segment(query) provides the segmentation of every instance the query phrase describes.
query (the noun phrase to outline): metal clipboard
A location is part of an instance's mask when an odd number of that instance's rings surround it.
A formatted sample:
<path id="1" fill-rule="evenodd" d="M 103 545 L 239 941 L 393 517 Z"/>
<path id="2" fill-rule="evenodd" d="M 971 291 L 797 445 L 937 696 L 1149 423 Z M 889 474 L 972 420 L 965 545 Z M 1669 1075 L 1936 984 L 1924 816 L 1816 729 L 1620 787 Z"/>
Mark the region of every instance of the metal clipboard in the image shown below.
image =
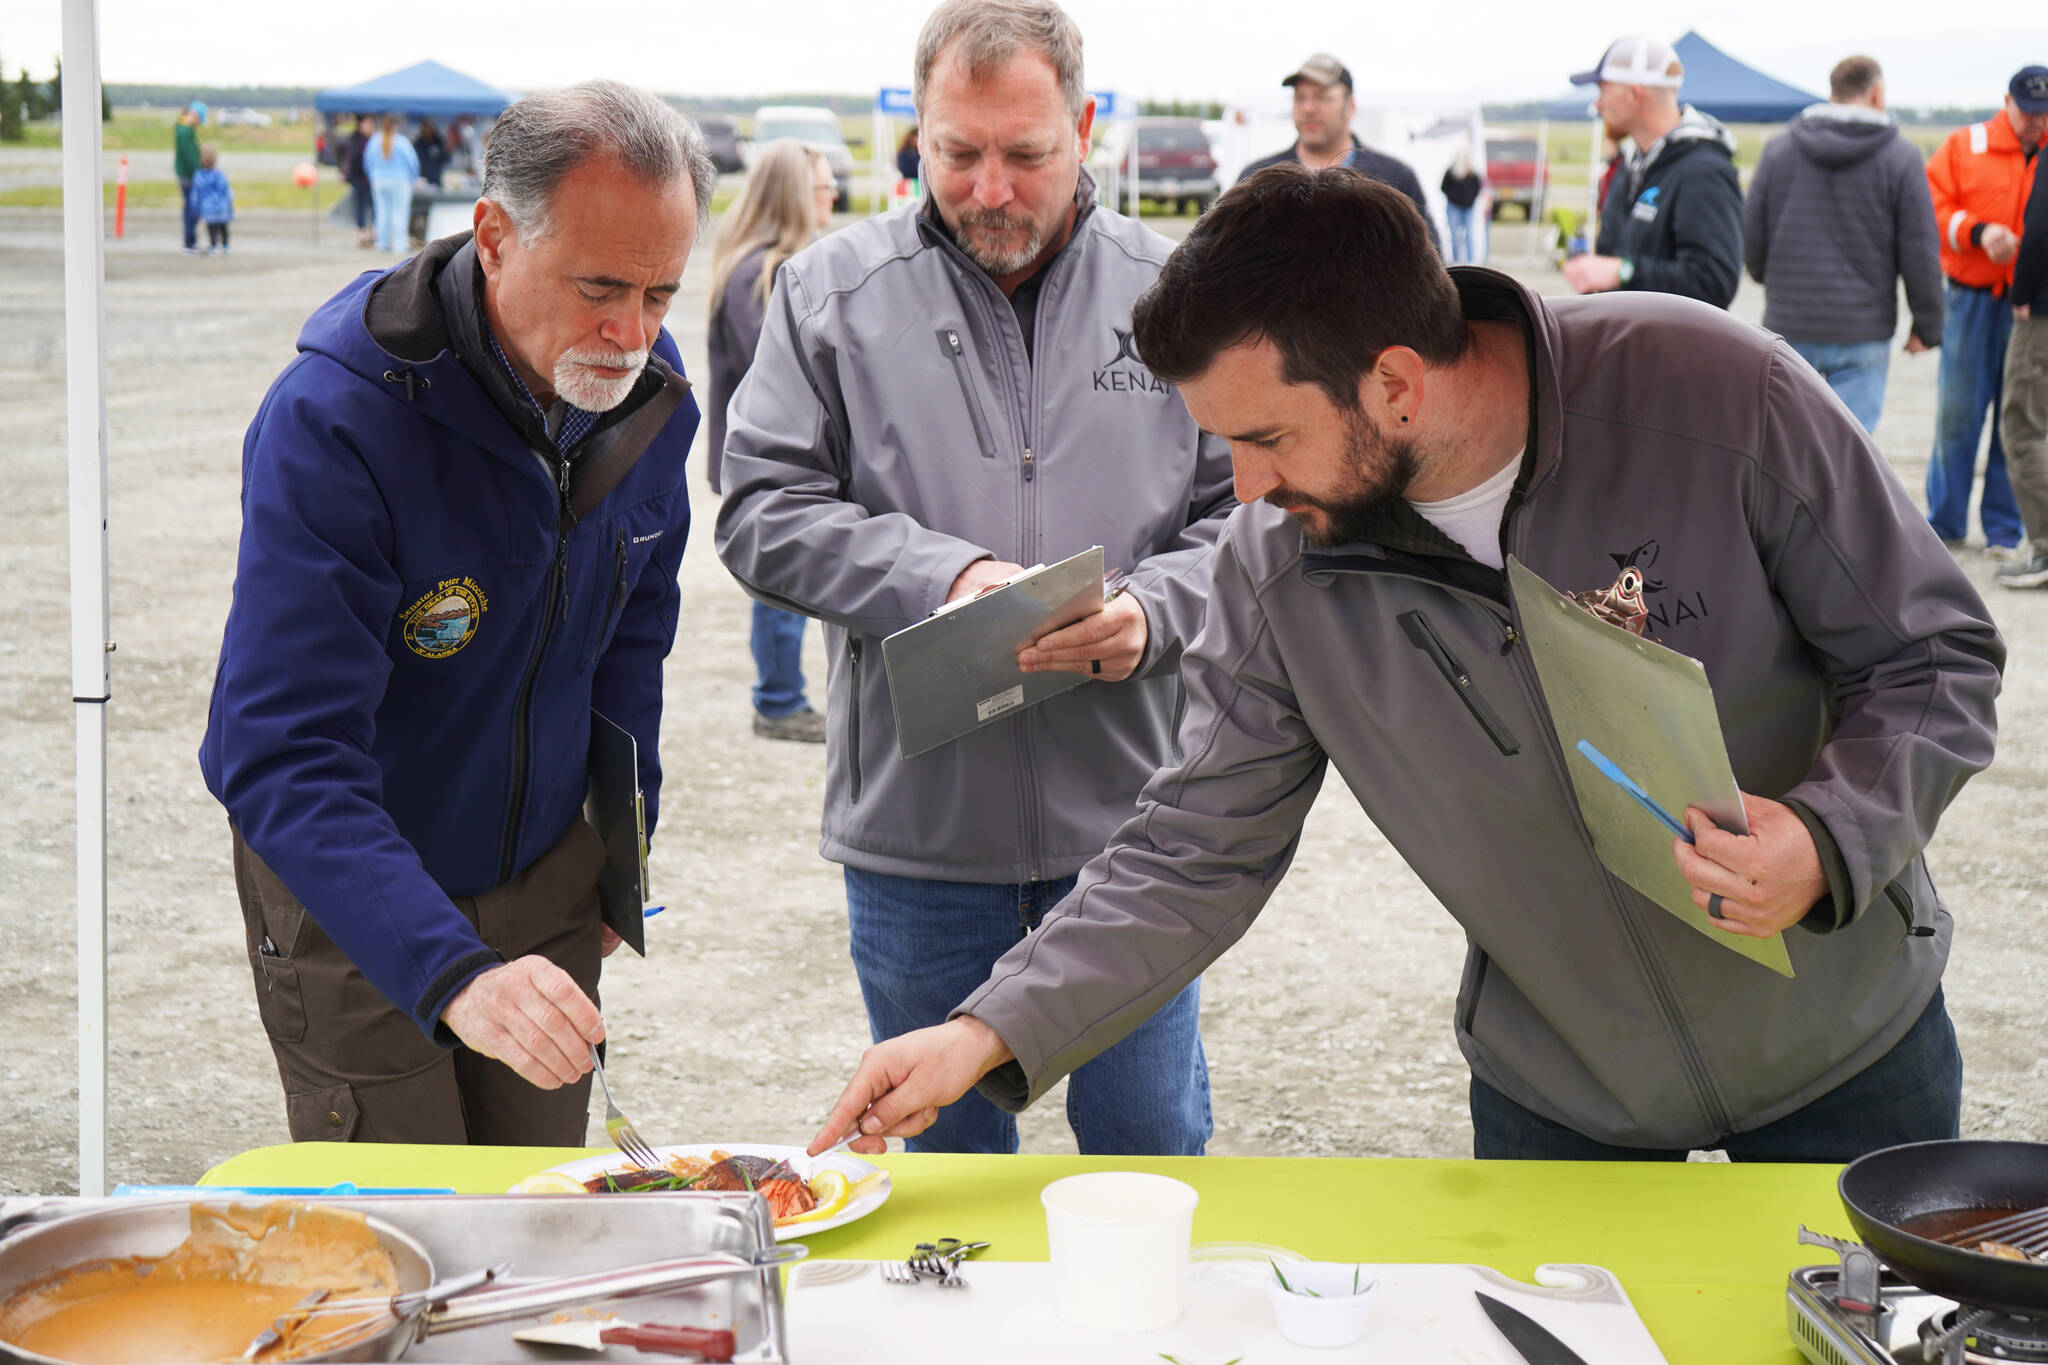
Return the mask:
<path id="1" fill-rule="evenodd" d="M 1748 831 L 1705 669 L 1699 661 L 1600 621 L 1510 555 L 1506 564 L 1510 591 L 1581 811 L 1602 864 L 1617 878 L 1715 942 L 1789 978 L 1795 974 L 1781 933 L 1765 939 L 1725 932 L 1697 907 L 1672 855 L 1672 834 L 1574 749 L 1578 739 L 1589 740 L 1674 815 L 1696 805 L 1725 830 Z"/>
<path id="2" fill-rule="evenodd" d="M 648 890 L 644 795 L 638 781 L 637 743 L 631 733 L 593 709 L 588 757 L 589 787 L 584 812 L 604 843 L 605 857 L 599 885 L 602 921 L 639 955 L 645 956 L 645 922 L 643 912 Z"/>
<path id="3" fill-rule="evenodd" d="M 1090 681 L 1088 676 L 1064 671 L 1024 674 L 1016 664 L 1015 652 L 1043 635 L 1101 611 L 1103 604 L 1103 550 L 1098 545 L 1057 563 L 1035 569 L 1002 586 L 945 609 L 882 640 L 901 755 L 907 759 Z"/>

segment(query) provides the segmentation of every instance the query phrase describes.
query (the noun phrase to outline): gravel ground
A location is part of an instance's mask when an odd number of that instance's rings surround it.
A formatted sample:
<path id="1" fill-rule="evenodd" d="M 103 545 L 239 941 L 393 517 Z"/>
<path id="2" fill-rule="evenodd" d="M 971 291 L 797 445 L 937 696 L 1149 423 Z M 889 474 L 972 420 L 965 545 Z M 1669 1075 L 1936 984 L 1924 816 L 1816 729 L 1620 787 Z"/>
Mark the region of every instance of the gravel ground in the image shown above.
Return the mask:
<path id="1" fill-rule="evenodd" d="M 235 1151 L 287 1139 L 275 1071 L 255 1011 L 228 862 L 225 818 L 201 786 L 194 759 L 233 573 L 240 442 L 247 421 L 311 309 L 372 261 L 330 236 L 316 247 L 295 215 L 246 214 L 230 259 L 180 257 L 172 215 L 140 213 L 107 260 L 114 691 L 110 719 L 111 1178 L 186 1182 Z M 684 622 L 668 674 L 666 817 L 653 855 L 654 889 L 672 908 L 652 924 L 650 960 L 615 959 L 604 984 L 616 1083 L 642 1131 L 655 1140 L 801 1141 L 815 1129 L 865 1042 L 836 868 L 816 856 L 821 750 L 754 739 L 748 728 L 747 602 L 720 569 L 707 537 L 713 496 L 699 487 L 699 530 L 683 564 Z M 1462 1067 L 1448 1027 L 1463 937 L 1334 781 L 1319 800 L 1293 871 L 1253 933 L 1209 973 L 1204 1002 L 1220 1154 L 1458 1156 L 1470 1153 Z M 0 1059 L 0 1194 L 74 1189 L 73 721 L 69 699 L 60 224 L 54 211 L 0 211 L 0 415 L 7 629 L 0 633 L 0 772 L 14 774 L 0 818 L 0 1011 L 8 1044 Z M 1960 924 L 1947 987 L 1968 1063 L 1965 1133 L 2048 1139 L 2048 952 L 2024 915 L 2043 890 L 2044 807 L 2020 796 L 2048 788 L 2047 697 L 2036 669 L 2048 647 L 2048 595 L 2000 591 L 1974 549 L 1962 561 L 1990 599 L 2012 647 L 1998 763 L 1959 797 L 1932 851 L 1937 876 Z M 1896 360 L 1880 444 L 1909 488 L 1920 487 L 1933 414 L 1934 360 Z M 692 372 L 701 374 L 707 252 L 700 252 L 670 319 Z M 1071 1151 L 1058 1102 L 1025 1116 L 1026 1150 Z M 1762 294 L 1746 284 L 1736 312 L 1755 319 Z M 1538 289 L 1559 290 L 1559 276 L 1529 272 Z M 823 679 L 815 631 L 806 671 Z"/>

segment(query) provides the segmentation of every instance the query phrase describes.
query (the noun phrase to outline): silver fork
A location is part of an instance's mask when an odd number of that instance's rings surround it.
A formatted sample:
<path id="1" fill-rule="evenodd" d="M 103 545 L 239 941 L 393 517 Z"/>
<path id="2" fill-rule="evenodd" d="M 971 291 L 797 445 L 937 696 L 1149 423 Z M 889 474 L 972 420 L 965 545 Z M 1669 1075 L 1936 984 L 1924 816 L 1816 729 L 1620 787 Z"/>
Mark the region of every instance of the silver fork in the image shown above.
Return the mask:
<path id="1" fill-rule="evenodd" d="M 596 1046 L 592 1045 L 590 1051 L 593 1068 L 607 1103 L 606 1130 L 609 1140 L 637 1167 L 647 1170 L 660 1170 L 664 1165 L 651 1147 L 640 1136 L 630 1121 L 617 1104 L 609 1088 Z"/>
<path id="2" fill-rule="evenodd" d="M 884 1282 L 892 1284 L 913 1285 L 917 1284 L 920 1278 L 909 1263 L 896 1261 L 884 1261 L 879 1263 L 879 1271 Z"/>

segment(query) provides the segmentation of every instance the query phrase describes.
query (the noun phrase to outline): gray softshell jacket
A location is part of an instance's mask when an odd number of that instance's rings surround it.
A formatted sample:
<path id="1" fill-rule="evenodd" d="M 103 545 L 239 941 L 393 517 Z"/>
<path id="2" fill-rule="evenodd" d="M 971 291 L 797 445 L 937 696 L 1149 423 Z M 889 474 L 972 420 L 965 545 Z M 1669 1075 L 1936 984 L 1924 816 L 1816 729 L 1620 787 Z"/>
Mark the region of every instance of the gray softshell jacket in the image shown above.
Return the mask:
<path id="1" fill-rule="evenodd" d="M 1456 1008 L 1456 1037 L 1475 1075 L 1529 1109 L 1605 1143 L 1683 1149 L 1768 1124 L 1837 1085 L 1891 1049 L 1932 998 L 1953 928 L 1920 855 L 1961 783 L 1991 761 L 2003 646 L 1984 605 L 1859 426 L 1811 369 L 1772 336 L 1691 299 L 1627 293 L 1542 301 L 1499 273 L 1454 269 L 1468 316 L 1522 321 L 1530 347 L 1532 436 L 1502 530 L 1502 547 L 1563 591 L 1607 587 L 1626 563 L 1645 572 L 1651 637 L 1705 662 L 1740 787 L 1800 805 L 1819 819 L 1835 892 L 1785 936 L 1797 977 L 1788 980 L 1712 941 L 1607 873 L 1594 855 L 1502 575 L 1475 562 L 1402 503 L 1368 542 L 1317 549 L 1283 511 L 1253 503 L 1234 514 L 1216 552 L 1208 616 L 1182 668 L 1189 692 L 1182 761 L 1148 783 L 1136 813 L 1066 899 L 961 1007 L 994 1027 L 1018 1057 L 981 1083 L 990 1098 L 1016 1109 L 1123 1035 L 1243 935 L 1288 866 L 1305 818 L 1329 765 L 1469 936 L 1469 954 Z M 1371 933 L 1371 888 L 1358 888 L 1359 933 Z"/>
<path id="2" fill-rule="evenodd" d="M 822 619 L 829 651 L 827 774 L 821 850 L 826 858 L 878 874 L 1011 884 L 1072 875 L 1101 850 L 1157 767 L 1170 760 L 1181 697 L 1179 658 L 1202 618 L 1209 555 L 1233 502 L 1227 446 L 1199 432 L 1177 393 L 1143 368 L 1130 347 L 1131 310 L 1172 247 L 1164 238 L 1095 203 L 1093 185 L 1083 173 L 1072 239 L 1042 270 L 1031 361 L 1009 299 L 956 245 L 927 207 L 875 217 L 816 242 L 780 269 L 753 365 L 731 403 L 716 542 L 725 565 L 756 598 Z M 1052 562 L 1099 544 L 1145 610 L 1150 638 L 1138 672 L 1122 683 L 1089 683 L 911 759 L 901 759 L 880 639 L 927 617 L 966 565 L 988 556 L 1025 565 Z"/>

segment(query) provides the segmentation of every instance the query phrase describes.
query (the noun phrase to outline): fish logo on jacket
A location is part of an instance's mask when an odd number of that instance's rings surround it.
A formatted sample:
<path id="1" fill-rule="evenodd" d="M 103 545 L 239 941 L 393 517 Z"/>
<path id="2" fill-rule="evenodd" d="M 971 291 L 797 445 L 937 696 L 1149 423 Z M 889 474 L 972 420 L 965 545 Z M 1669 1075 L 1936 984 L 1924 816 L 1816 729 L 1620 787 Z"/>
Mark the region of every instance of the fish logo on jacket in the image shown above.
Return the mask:
<path id="1" fill-rule="evenodd" d="M 405 642 L 417 655 L 432 659 L 445 658 L 461 650 L 473 637 L 488 603 L 480 587 L 471 578 L 464 577 L 443 580 L 432 590 L 420 597 L 402 616 Z"/>
<path id="2" fill-rule="evenodd" d="M 1116 353 L 1101 365 L 1093 374 L 1093 389 L 1099 392 L 1168 392 L 1167 386 L 1146 370 L 1134 349 L 1133 333 L 1129 330 L 1112 327 L 1117 347 Z M 1120 370 L 1113 368 L 1128 360 L 1133 368 Z"/>

